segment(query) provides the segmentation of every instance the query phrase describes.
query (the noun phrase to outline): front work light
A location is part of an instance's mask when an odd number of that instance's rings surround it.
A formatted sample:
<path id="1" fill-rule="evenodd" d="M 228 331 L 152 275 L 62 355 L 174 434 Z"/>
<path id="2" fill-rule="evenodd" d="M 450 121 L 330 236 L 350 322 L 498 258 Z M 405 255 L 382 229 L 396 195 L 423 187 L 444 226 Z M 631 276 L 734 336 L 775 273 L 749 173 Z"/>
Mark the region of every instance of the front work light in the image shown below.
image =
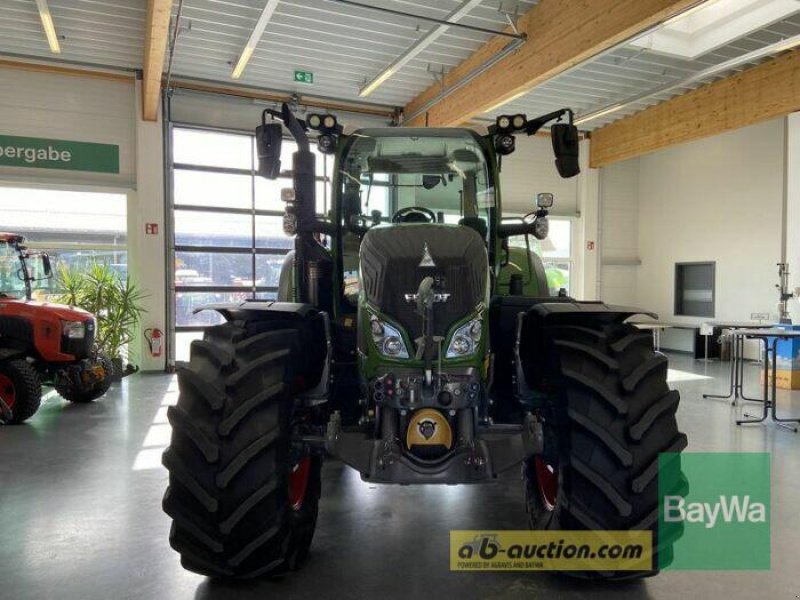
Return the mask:
<path id="1" fill-rule="evenodd" d="M 409 354 L 401 335 L 398 329 L 380 320 L 375 316 L 371 314 L 370 321 L 370 329 L 373 341 L 380 354 L 389 358 L 401 359 L 405 359 L 409 358 Z"/>
<path id="2" fill-rule="evenodd" d="M 472 320 L 460 327 L 454 332 L 447 350 L 446 358 L 460 358 L 472 355 L 476 352 L 482 333 L 482 325 L 480 317 Z"/>
<path id="3" fill-rule="evenodd" d="M 515 137 L 510 134 L 502 134 L 495 137 L 495 149 L 499 155 L 508 155 L 514 152 L 515 148 Z"/>
<path id="4" fill-rule="evenodd" d="M 333 135 L 325 133 L 327 134 L 321 134 L 318 138 L 318 147 L 321 153 L 326 154 L 333 154 L 336 149 L 336 137 Z"/>

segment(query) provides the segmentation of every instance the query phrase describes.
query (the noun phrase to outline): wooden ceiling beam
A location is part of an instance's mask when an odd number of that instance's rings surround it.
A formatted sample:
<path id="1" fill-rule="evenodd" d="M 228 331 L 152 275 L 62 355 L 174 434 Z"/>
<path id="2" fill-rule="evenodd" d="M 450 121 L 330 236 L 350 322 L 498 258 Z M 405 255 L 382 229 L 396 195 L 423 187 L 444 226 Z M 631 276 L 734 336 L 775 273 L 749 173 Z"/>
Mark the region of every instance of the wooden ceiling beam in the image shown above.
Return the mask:
<path id="1" fill-rule="evenodd" d="M 679 144 L 703 138 L 782 116 L 800 110 L 800 50 L 794 50 L 762 64 L 661 103 L 596 130 L 591 134 L 590 165 L 595 168 L 600 167 Z"/>
<path id="2" fill-rule="evenodd" d="M 542 0 L 518 20 L 518 30 L 528 35 L 527 42 L 514 52 L 432 107 L 426 113 L 415 118 L 408 125 L 455 126 L 510 100 L 555 76 L 694 6 L 702 4 L 702 0 Z M 451 86 L 499 52 L 508 44 L 508 39 L 498 36 L 486 43 L 444 77 L 444 87 Z M 441 93 L 442 85 L 435 83 L 406 105 L 404 112 L 410 116 Z"/>
<path id="3" fill-rule="evenodd" d="M 143 67 L 142 94 L 142 118 L 147 121 L 153 121 L 157 120 L 159 102 L 161 97 L 162 75 L 168 42 L 170 21 L 172 9 L 172 0 L 148 0 Z"/>

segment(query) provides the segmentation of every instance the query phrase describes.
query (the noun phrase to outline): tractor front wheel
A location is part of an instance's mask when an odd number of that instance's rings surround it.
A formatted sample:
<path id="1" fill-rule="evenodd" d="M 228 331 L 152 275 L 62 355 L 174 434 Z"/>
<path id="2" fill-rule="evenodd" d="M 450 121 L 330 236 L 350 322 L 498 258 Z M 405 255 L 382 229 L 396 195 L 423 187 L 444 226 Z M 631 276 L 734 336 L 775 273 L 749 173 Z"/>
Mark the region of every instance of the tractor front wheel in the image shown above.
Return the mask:
<path id="1" fill-rule="evenodd" d="M 42 390 L 39 376 L 35 369 L 25 359 L 12 359 L 0 363 L 0 397 L 11 413 L 10 419 L 0 411 L 0 419 L 6 420 L 10 424 L 19 424 L 31 417 L 38 409 L 41 402 Z"/>
<path id="2" fill-rule="evenodd" d="M 54 387 L 57 392 L 66 400 L 76 403 L 86 403 L 94 401 L 104 395 L 110 387 L 114 378 L 114 366 L 112 361 L 108 358 L 102 355 L 97 357 L 97 363 L 90 368 L 102 369 L 104 374 L 101 376 L 93 376 L 88 383 L 79 385 L 73 382 L 56 383 Z"/>
<path id="3" fill-rule="evenodd" d="M 218 578 L 247 578 L 275 575 L 299 568 L 308 553 L 316 525 L 320 492 L 321 457 L 308 454 L 292 442 L 293 432 L 298 423 L 292 396 L 296 384 L 286 377 L 290 367 L 311 359 L 309 350 L 302 351 L 297 331 L 290 328 L 252 330 L 230 322 L 207 330 L 204 340 L 192 342 L 190 365 L 178 372 L 180 393 L 177 405 L 168 408 L 168 417 L 173 429 L 171 444 L 162 457 L 169 474 L 169 485 L 163 500 L 163 509 L 173 520 L 170 545 L 181 554 L 182 565 L 190 571 Z"/>
<path id="4" fill-rule="evenodd" d="M 528 460 L 524 466 L 530 528 L 550 530 L 649 530 L 653 532 L 653 568 L 641 571 L 579 572 L 581 576 L 608 579 L 630 579 L 652 575 L 671 561 L 673 543 L 681 531 L 667 539 L 658 539 L 659 453 L 680 453 L 687 445 L 686 435 L 679 432 L 675 416 L 680 394 L 667 387 L 667 358 L 653 351 L 651 337 L 629 325 L 583 324 L 579 326 L 564 325 L 544 327 L 539 331 L 557 361 L 551 365 L 559 372 L 548 374 L 548 378 L 561 381 L 562 399 L 553 406 L 545 420 L 545 454 Z M 680 481 L 672 482 L 673 494 L 685 493 L 685 480 L 681 474 Z"/>

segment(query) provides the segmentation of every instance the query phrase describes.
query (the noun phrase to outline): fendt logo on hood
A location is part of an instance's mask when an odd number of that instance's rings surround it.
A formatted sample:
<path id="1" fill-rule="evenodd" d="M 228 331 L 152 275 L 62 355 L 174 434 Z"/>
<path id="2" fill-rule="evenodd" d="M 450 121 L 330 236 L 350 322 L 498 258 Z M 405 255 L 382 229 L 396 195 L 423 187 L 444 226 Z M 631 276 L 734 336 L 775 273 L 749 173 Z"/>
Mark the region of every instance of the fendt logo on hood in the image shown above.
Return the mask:
<path id="1" fill-rule="evenodd" d="M 418 266 L 419 267 L 435 267 L 437 266 L 433 259 L 433 257 L 431 256 L 427 242 L 425 242 L 424 247 L 422 259 Z"/>
<path id="2" fill-rule="evenodd" d="M 447 302 L 451 295 L 450 293 L 435 293 L 433 296 L 433 303 L 442 303 Z M 418 294 L 414 293 L 409 293 L 404 295 L 406 302 L 411 303 L 416 302 L 418 298 Z"/>

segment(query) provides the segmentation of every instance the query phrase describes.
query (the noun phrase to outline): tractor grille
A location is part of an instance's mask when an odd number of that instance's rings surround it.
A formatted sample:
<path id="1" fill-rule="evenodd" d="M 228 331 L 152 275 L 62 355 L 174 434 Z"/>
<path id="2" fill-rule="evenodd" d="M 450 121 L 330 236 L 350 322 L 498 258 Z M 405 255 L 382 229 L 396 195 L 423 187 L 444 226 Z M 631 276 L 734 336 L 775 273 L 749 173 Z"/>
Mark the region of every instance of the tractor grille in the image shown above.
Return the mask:
<path id="1" fill-rule="evenodd" d="M 368 300 L 382 312 L 402 325 L 413 340 L 422 335 L 422 318 L 416 311 L 416 302 L 406 300 L 406 294 L 416 294 L 420 283 L 425 277 L 432 276 L 436 282 L 434 291 L 439 294 L 449 294 L 448 300 L 434 304 L 434 335 L 444 336 L 452 325 L 472 311 L 485 297 L 488 272 L 488 261 L 483 238 L 473 230 L 465 227 L 429 224 L 408 224 L 375 228 L 366 234 L 361 247 L 361 272 L 362 284 Z M 426 247 L 433 266 L 420 266 L 426 256 Z"/>

